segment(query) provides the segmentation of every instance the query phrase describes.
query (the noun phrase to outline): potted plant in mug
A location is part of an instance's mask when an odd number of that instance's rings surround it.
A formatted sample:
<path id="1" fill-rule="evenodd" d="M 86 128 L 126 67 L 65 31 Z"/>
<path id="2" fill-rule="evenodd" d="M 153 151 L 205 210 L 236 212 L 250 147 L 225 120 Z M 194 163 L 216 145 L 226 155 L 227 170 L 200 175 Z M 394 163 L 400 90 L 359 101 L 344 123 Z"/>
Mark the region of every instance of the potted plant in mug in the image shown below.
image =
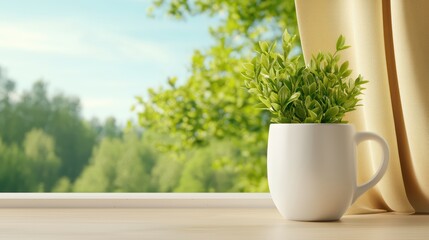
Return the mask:
<path id="1" fill-rule="evenodd" d="M 261 107 L 271 112 L 272 116 L 268 139 L 267 164 L 268 181 L 271 195 L 278 210 L 286 219 L 306 221 L 330 221 L 340 219 L 350 205 L 362 194 L 377 183 L 386 171 L 389 157 L 388 145 L 384 139 L 374 133 L 366 132 L 355 133 L 354 128 L 343 119 L 345 113 L 355 110 L 359 105 L 359 97 L 364 89 L 363 85 L 367 82 L 360 75 L 356 78 L 350 78 L 352 72 L 347 61 L 341 63 L 340 52 L 350 47 L 345 45 L 345 37 L 339 36 L 334 53 L 319 53 L 313 56 L 309 65 L 302 64 L 298 57 L 288 57 L 296 36 L 291 36 L 285 31 L 282 41 L 283 53 L 276 52 L 276 43 L 260 42 L 256 49 L 257 55 L 249 62 L 244 64 L 245 86 L 251 94 L 259 99 Z M 363 140 L 375 140 L 380 144 L 384 152 L 382 165 L 372 179 L 358 187 L 356 181 L 356 145 Z"/>

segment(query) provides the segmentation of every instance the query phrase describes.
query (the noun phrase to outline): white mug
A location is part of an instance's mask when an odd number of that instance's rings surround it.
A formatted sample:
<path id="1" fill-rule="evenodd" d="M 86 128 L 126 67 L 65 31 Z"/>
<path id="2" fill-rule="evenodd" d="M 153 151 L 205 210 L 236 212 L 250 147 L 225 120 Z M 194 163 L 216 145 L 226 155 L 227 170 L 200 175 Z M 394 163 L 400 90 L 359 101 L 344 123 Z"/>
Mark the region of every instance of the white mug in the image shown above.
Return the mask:
<path id="1" fill-rule="evenodd" d="M 347 209 L 355 200 L 379 181 L 387 170 L 389 155 L 388 145 L 382 137 L 370 132 L 362 132 L 356 133 L 352 125 L 346 124 L 270 124 L 267 159 L 268 180 L 271 196 L 277 208 L 283 217 L 291 220 L 306 221 L 334 221 L 340 219 Z M 374 140 L 380 144 L 383 151 L 383 161 L 373 178 L 363 185 L 358 186 L 356 175 L 357 170 L 356 153 L 357 144 L 365 140 Z"/>

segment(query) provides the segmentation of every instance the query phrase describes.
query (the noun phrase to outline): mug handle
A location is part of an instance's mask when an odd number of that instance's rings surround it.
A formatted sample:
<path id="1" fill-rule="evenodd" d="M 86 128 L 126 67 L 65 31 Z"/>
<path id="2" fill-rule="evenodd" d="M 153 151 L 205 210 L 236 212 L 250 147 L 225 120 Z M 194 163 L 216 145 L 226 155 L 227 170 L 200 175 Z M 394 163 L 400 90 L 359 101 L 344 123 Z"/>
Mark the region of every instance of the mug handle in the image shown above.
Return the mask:
<path id="1" fill-rule="evenodd" d="M 375 174 L 369 181 L 362 185 L 358 186 L 355 187 L 354 195 L 353 198 L 352 203 L 354 203 L 361 195 L 379 182 L 385 173 L 387 169 L 389 160 L 389 148 L 387 143 L 384 138 L 383 138 L 378 135 L 371 132 L 360 132 L 355 134 L 354 141 L 355 139 L 356 146 L 361 142 L 367 140 L 373 140 L 377 142 L 381 145 L 383 153 L 383 157 L 381 166 L 379 168 Z"/>

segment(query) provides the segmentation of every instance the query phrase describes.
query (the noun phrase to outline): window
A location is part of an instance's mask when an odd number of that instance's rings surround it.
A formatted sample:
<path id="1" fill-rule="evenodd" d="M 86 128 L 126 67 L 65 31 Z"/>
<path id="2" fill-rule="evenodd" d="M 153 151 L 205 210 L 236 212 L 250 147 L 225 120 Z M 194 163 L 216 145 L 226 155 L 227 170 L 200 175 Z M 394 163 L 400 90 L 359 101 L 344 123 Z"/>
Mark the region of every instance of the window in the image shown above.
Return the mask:
<path id="1" fill-rule="evenodd" d="M 231 1 L 220 1 L 209 4 L 198 1 L 177 5 L 175 1 L 166 1 L 158 6 L 157 1 L 119 0 L 109 2 L 80 0 L 66 3 L 51 0 L 35 1 L 26 0 L 0 3 L 0 191 L 5 192 L 267 192 L 265 154 L 268 119 L 264 113 L 257 110 L 243 89 L 240 74 L 242 61 L 251 57 L 253 44 L 261 39 L 278 39 L 287 21 L 291 31 L 296 31 L 296 25 L 293 1 L 267 6 Z M 153 7 L 152 17 L 146 12 Z"/>

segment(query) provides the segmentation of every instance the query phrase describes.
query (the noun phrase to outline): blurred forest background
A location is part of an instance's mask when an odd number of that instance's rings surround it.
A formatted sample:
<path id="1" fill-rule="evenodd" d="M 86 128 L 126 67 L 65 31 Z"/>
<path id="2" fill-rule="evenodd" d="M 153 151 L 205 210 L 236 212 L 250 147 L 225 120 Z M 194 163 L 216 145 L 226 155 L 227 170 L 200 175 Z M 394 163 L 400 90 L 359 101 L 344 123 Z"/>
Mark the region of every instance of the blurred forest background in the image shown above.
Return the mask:
<path id="1" fill-rule="evenodd" d="M 297 26 L 293 0 L 272 0 L 268 1 L 250 0 L 235 1 L 231 0 L 154 0 L 148 12 L 148 18 L 156 12 L 164 13 L 177 21 L 184 21 L 197 15 L 204 15 L 221 19 L 218 26 L 206 26 L 215 42 L 209 49 L 196 49 L 189 65 L 190 77 L 186 79 L 168 78 L 168 86 L 148 90 L 148 97 L 137 97 L 133 108 L 139 119 L 138 125 L 130 122 L 127 126 L 119 126 L 113 117 L 102 121 L 95 119 L 89 120 L 82 117 L 80 100 L 65 93 L 51 95 L 47 84 L 42 80 L 34 82 L 33 87 L 20 93 L 16 99 L 15 80 L 0 69 L 0 192 L 259 192 L 268 190 L 266 175 L 266 142 L 270 115 L 255 108 L 256 103 L 243 88 L 243 81 L 240 74 L 242 62 L 252 57 L 253 46 L 260 40 L 280 40 L 284 29 L 297 34 Z M 299 55 L 299 45 L 295 52 Z"/>

